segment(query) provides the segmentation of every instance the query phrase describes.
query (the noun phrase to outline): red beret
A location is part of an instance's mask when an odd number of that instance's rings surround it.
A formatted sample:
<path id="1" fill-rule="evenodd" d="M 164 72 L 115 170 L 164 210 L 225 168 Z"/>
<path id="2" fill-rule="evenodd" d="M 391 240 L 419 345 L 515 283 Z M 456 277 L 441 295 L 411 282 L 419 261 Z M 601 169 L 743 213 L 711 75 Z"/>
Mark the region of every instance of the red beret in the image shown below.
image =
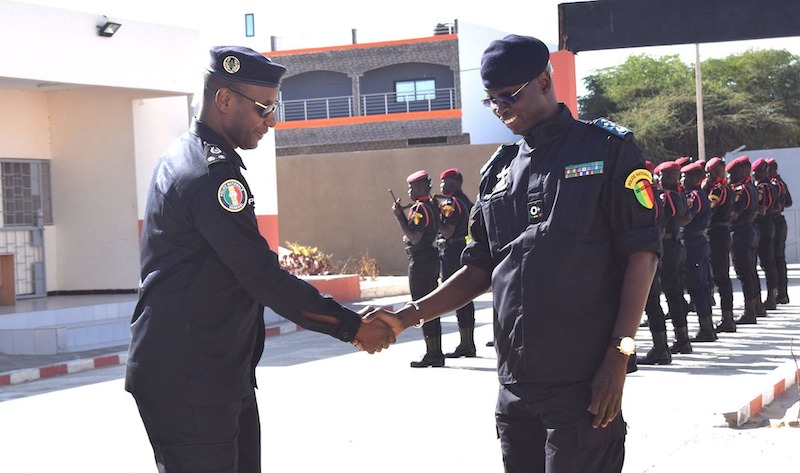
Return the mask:
<path id="1" fill-rule="evenodd" d="M 704 172 L 704 168 L 700 162 L 695 162 L 684 166 L 679 170 L 683 173 L 687 173 L 699 171 Z"/>
<path id="2" fill-rule="evenodd" d="M 712 157 L 705 166 L 705 171 L 708 172 L 712 169 L 720 164 L 724 165 L 724 161 L 722 158 L 718 157 Z"/>
<path id="3" fill-rule="evenodd" d="M 428 179 L 429 180 L 430 178 L 427 172 L 423 170 L 421 170 L 412 174 L 407 177 L 407 183 L 411 183 L 419 181 L 424 179 Z"/>
<path id="4" fill-rule="evenodd" d="M 440 179 L 444 179 L 450 177 L 456 177 L 461 174 L 458 168 L 450 168 L 443 171 L 440 175 Z"/>
<path id="5" fill-rule="evenodd" d="M 690 157 L 686 156 L 684 156 L 676 159 L 673 161 L 682 167 L 690 161 Z"/>
<path id="6" fill-rule="evenodd" d="M 765 160 L 768 164 L 772 164 L 776 162 L 777 161 L 773 158 L 765 158 Z"/>
<path id="7" fill-rule="evenodd" d="M 651 161 L 647 160 L 645 162 L 646 167 L 651 173 L 653 172 L 655 167 L 653 163 Z"/>
<path id="8" fill-rule="evenodd" d="M 737 166 L 742 165 L 747 165 L 748 168 L 750 168 L 750 164 L 749 157 L 745 156 L 741 156 L 735 159 L 726 166 L 726 171 L 729 172 Z"/>
<path id="9" fill-rule="evenodd" d="M 659 175 L 665 171 L 680 171 L 680 166 L 673 161 L 665 161 L 656 166 L 653 172 L 654 174 Z"/>
<path id="10" fill-rule="evenodd" d="M 768 164 L 764 158 L 757 158 L 752 164 L 751 169 L 754 171 Z"/>

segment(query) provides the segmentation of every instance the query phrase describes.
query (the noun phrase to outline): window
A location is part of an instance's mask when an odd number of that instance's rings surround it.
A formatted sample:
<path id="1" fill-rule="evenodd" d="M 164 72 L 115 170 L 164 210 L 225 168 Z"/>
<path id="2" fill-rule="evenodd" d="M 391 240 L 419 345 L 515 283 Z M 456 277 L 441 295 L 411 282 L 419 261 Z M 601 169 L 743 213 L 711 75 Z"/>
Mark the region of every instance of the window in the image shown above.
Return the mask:
<path id="1" fill-rule="evenodd" d="M 246 37 L 253 37 L 255 36 L 254 29 L 254 14 L 250 13 L 249 14 L 245 14 L 245 27 Z"/>
<path id="2" fill-rule="evenodd" d="M 49 161 L 35 160 L 0 160 L 0 190 L 2 194 L 2 207 L 0 211 L 0 226 L 7 227 L 30 227 L 53 224 L 53 217 L 51 195 L 50 165 Z"/>
<path id="3" fill-rule="evenodd" d="M 399 81 L 395 83 L 396 102 L 405 102 L 425 100 L 434 100 L 436 96 L 435 93 L 435 80 L 431 79 L 422 79 L 424 80 L 403 81 Z"/>

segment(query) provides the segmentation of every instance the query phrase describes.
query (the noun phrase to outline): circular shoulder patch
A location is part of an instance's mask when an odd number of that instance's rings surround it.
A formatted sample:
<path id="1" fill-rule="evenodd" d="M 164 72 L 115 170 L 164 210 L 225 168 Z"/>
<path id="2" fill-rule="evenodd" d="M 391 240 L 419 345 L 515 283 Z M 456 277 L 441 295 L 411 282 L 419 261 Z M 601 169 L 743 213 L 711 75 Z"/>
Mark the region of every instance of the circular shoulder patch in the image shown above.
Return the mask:
<path id="1" fill-rule="evenodd" d="M 242 183 L 235 179 L 229 179 L 222 183 L 218 190 L 218 200 L 221 206 L 226 210 L 230 212 L 239 212 L 245 208 L 247 201 L 247 192 Z"/>

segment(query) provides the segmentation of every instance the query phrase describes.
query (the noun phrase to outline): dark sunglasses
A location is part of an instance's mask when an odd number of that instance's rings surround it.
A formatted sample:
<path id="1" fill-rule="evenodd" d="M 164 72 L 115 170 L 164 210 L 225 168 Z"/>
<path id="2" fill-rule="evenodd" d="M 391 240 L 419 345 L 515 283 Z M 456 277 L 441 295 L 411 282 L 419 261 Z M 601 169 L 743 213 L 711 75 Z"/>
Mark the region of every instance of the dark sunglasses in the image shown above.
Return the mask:
<path id="1" fill-rule="evenodd" d="M 246 99 L 251 101 L 261 109 L 259 111 L 261 118 L 266 118 L 269 114 L 274 112 L 277 108 L 279 106 L 279 102 L 277 101 L 267 105 L 263 104 L 232 88 L 227 88 L 232 92 Z"/>
<path id="2" fill-rule="evenodd" d="M 481 102 L 485 107 L 490 108 L 498 108 L 501 104 L 507 107 L 509 107 L 516 103 L 518 100 L 516 97 L 531 81 L 526 82 L 514 92 L 510 94 L 506 93 L 501 94 L 496 97 L 487 97 L 481 100 Z"/>

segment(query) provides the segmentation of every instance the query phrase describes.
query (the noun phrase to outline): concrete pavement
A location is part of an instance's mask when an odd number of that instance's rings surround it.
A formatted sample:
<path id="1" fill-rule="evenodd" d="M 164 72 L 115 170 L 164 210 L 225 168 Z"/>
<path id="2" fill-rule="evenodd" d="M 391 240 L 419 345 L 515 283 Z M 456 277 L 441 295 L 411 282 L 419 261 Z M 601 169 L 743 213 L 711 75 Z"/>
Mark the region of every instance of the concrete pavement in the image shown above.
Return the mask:
<path id="1" fill-rule="evenodd" d="M 418 471 L 502 472 L 499 445 L 495 435 L 493 413 L 497 386 L 494 349 L 483 346 L 491 337 L 491 297 L 487 294 L 477 300 L 477 359 L 448 360 L 446 369 L 409 369 L 408 362 L 421 356 L 424 349 L 420 330 L 406 331 L 390 349 L 372 356 L 356 352 L 348 345 L 315 333 L 299 331 L 268 338 L 258 374 L 258 397 L 262 418 L 264 471 L 295 472 L 374 470 L 384 473 Z M 629 428 L 625 472 L 790 471 L 799 463 L 800 429 L 788 426 L 797 418 L 797 385 L 785 386 L 789 390 L 739 429 L 730 428 L 724 414 L 749 406 L 793 364 L 791 352 L 800 342 L 800 268 L 792 266 L 791 305 L 782 305 L 754 326 L 742 326 L 736 334 L 723 334 L 717 343 L 695 344 L 695 354 L 676 356 L 672 366 L 642 367 L 627 378 L 623 410 Z M 6 473 L 63 472 L 154 472 L 151 451 L 131 398 L 122 388 L 123 367 L 119 365 L 27 383 L 0 386 L 0 400 L 11 391 L 53 383 L 43 394 L 0 402 L 0 471 Z M 454 315 L 443 318 L 445 351 L 459 343 Z M 400 304 L 408 298 L 404 295 L 372 298 L 355 304 Z M 644 327 L 637 335 L 640 355 L 649 348 L 650 334 Z M 86 376 L 79 384 L 67 384 L 69 379 Z M 696 317 L 690 314 L 690 330 L 696 330 Z"/>

